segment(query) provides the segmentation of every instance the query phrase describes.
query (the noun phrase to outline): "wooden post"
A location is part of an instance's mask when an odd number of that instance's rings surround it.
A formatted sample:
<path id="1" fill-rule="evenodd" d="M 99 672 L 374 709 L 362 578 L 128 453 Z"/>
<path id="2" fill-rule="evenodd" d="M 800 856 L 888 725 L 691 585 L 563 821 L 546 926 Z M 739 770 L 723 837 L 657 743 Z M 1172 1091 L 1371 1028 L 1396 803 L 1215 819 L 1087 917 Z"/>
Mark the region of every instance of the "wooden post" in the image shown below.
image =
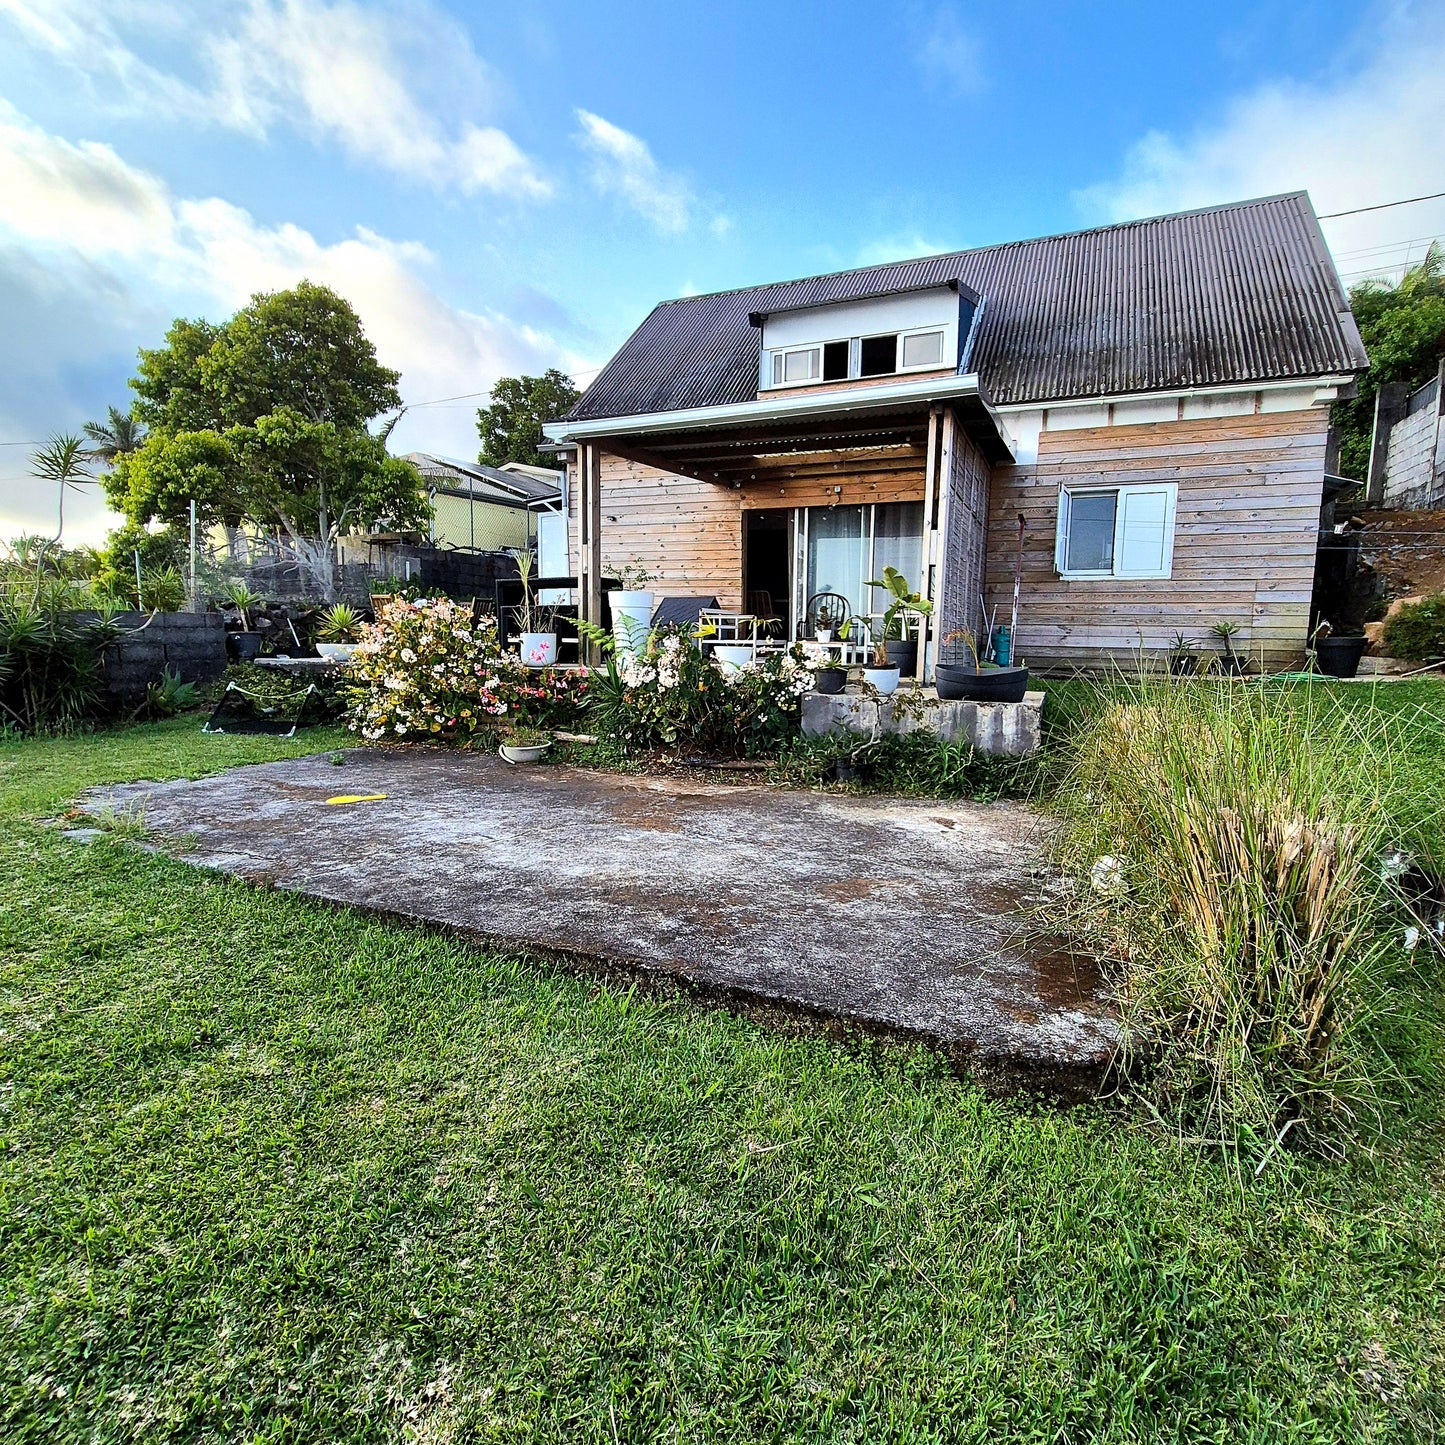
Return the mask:
<path id="1" fill-rule="evenodd" d="M 579 584 L 581 617 L 597 626 L 602 626 L 601 496 L 600 453 L 592 443 L 579 443 L 578 459 L 579 463 Z M 596 648 L 589 645 L 588 652 L 589 660 L 596 661 Z"/>
<path id="2" fill-rule="evenodd" d="M 929 412 L 925 465 L 925 488 L 923 518 L 921 591 L 934 607 L 933 615 L 923 617 L 920 623 L 915 678 L 921 684 L 927 676 L 927 653 L 930 637 L 938 636 L 938 572 L 937 513 L 939 481 L 938 466 L 941 408 L 935 405 Z"/>

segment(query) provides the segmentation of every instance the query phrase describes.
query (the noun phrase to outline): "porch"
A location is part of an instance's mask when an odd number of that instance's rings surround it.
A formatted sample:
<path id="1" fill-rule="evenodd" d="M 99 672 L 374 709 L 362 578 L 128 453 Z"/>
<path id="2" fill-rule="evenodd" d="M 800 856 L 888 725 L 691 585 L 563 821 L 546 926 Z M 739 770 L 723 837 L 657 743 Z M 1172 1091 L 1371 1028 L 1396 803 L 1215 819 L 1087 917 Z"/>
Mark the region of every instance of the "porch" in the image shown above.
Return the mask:
<path id="1" fill-rule="evenodd" d="M 603 578 L 625 565 L 640 565 L 653 575 L 657 595 L 714 596 L 724 611 L 772 621 L 772 634 L 787 641 L 813 636 L 823 599 L 834 616 L 880 616 L 888 600 L 867 582 L 891 564 L 930 602 L 933 614 L 920 625 L 917 677 L 927 679 L 947 633 L 977 626 L 982 588 L 991 466 L 1011 456 L 1003 434 L 971 377 L 948 377 L 924 387 L 917 383 L 793 397 L 785 409 L 775 402 L 712 407 L 690 412 L 555 425 L 547 431 L 569 448 L 569 513 L 582 616 L 601 621 Z"/>

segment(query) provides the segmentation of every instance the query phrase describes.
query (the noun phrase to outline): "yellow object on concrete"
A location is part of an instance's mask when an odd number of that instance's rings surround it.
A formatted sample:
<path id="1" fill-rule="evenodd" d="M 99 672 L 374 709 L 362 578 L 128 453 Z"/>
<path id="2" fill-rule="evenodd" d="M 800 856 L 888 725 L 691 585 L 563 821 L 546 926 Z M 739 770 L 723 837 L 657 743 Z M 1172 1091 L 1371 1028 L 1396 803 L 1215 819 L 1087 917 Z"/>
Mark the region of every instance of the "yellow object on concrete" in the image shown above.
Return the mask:
<path id="1" fill-rule="evenodd" d="M 326 804 L 331 805 L 344 805 L 372 801 L 386 800 L 388 795 L 384 793 L 338 795 L 327 799 Z"/>

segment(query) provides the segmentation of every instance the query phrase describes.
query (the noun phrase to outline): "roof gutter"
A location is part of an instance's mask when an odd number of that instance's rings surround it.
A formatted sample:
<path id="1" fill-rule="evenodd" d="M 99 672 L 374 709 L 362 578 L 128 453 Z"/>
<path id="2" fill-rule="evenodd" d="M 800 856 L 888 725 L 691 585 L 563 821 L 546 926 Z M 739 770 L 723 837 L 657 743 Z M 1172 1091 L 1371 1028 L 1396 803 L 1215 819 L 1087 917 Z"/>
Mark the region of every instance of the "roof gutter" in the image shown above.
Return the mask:
<path id="1" fill-rule="evenodd" d="M 644 433 L 684 432 L 704 428 L 739 426 L 770 421 L 809 420 L 896 410 L 914 404 L 972 398 L 988 415 L 1006 446 L 1010 440 L 992 405 L 984 399 L 976 373 L 927 378 L 832 392 L 812 392 L 672 411 L 545 423 L 542 429 L 549 441 L 562 444 Z"/>

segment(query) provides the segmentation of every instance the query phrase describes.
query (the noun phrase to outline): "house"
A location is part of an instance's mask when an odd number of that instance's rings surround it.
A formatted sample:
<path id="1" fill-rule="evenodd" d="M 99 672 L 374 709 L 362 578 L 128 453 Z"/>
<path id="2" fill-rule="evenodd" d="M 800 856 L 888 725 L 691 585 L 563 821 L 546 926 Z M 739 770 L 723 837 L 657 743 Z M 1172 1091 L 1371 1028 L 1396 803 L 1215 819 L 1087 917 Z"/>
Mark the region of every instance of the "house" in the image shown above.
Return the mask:
<path id="1" fill-rule="evenodd" d="M 544 428 L 567 463 L 571 547 L 585 616 L 599 616 L 602 575 L 629 561 L 657 573 L 656 591 L 716 595 L 725 607 L 777 613 L 792 636 L 806 635 L 815 594 L 835 591 L 859 614 L 882 609 L 869 581 L 891 562 L 935 602 L 919 670 L 958 656 L 957 630 L 977 632 L 986 611 L 1008 618 L 1021 548 L 1022 593 L 1015 653 L 1037 667 L 1065 668 L 1167 649 L 1176 631 L 1198 639 L 1214 621 L 1234 621 L 1254 654 L 1272 667 L 1297 660 L 1306 643 L 1331 401 L 1349 394 L 1368 359 L 1307 195 L 1295 193 L 1114 226 L 662 303 L 647 316 L 566 418 Z"/>
<path id="2" fill-rule="evenodd" d="M 496 467 L 423 453 L 411 453 L 405 458 L 416 466 L 428 488 L 433 510 L 430 540 L 439 547 L 471 551 L 494 551 L 535 545 L 539 515 L 561 511 L 561 473 L 514 463 Z"/>

